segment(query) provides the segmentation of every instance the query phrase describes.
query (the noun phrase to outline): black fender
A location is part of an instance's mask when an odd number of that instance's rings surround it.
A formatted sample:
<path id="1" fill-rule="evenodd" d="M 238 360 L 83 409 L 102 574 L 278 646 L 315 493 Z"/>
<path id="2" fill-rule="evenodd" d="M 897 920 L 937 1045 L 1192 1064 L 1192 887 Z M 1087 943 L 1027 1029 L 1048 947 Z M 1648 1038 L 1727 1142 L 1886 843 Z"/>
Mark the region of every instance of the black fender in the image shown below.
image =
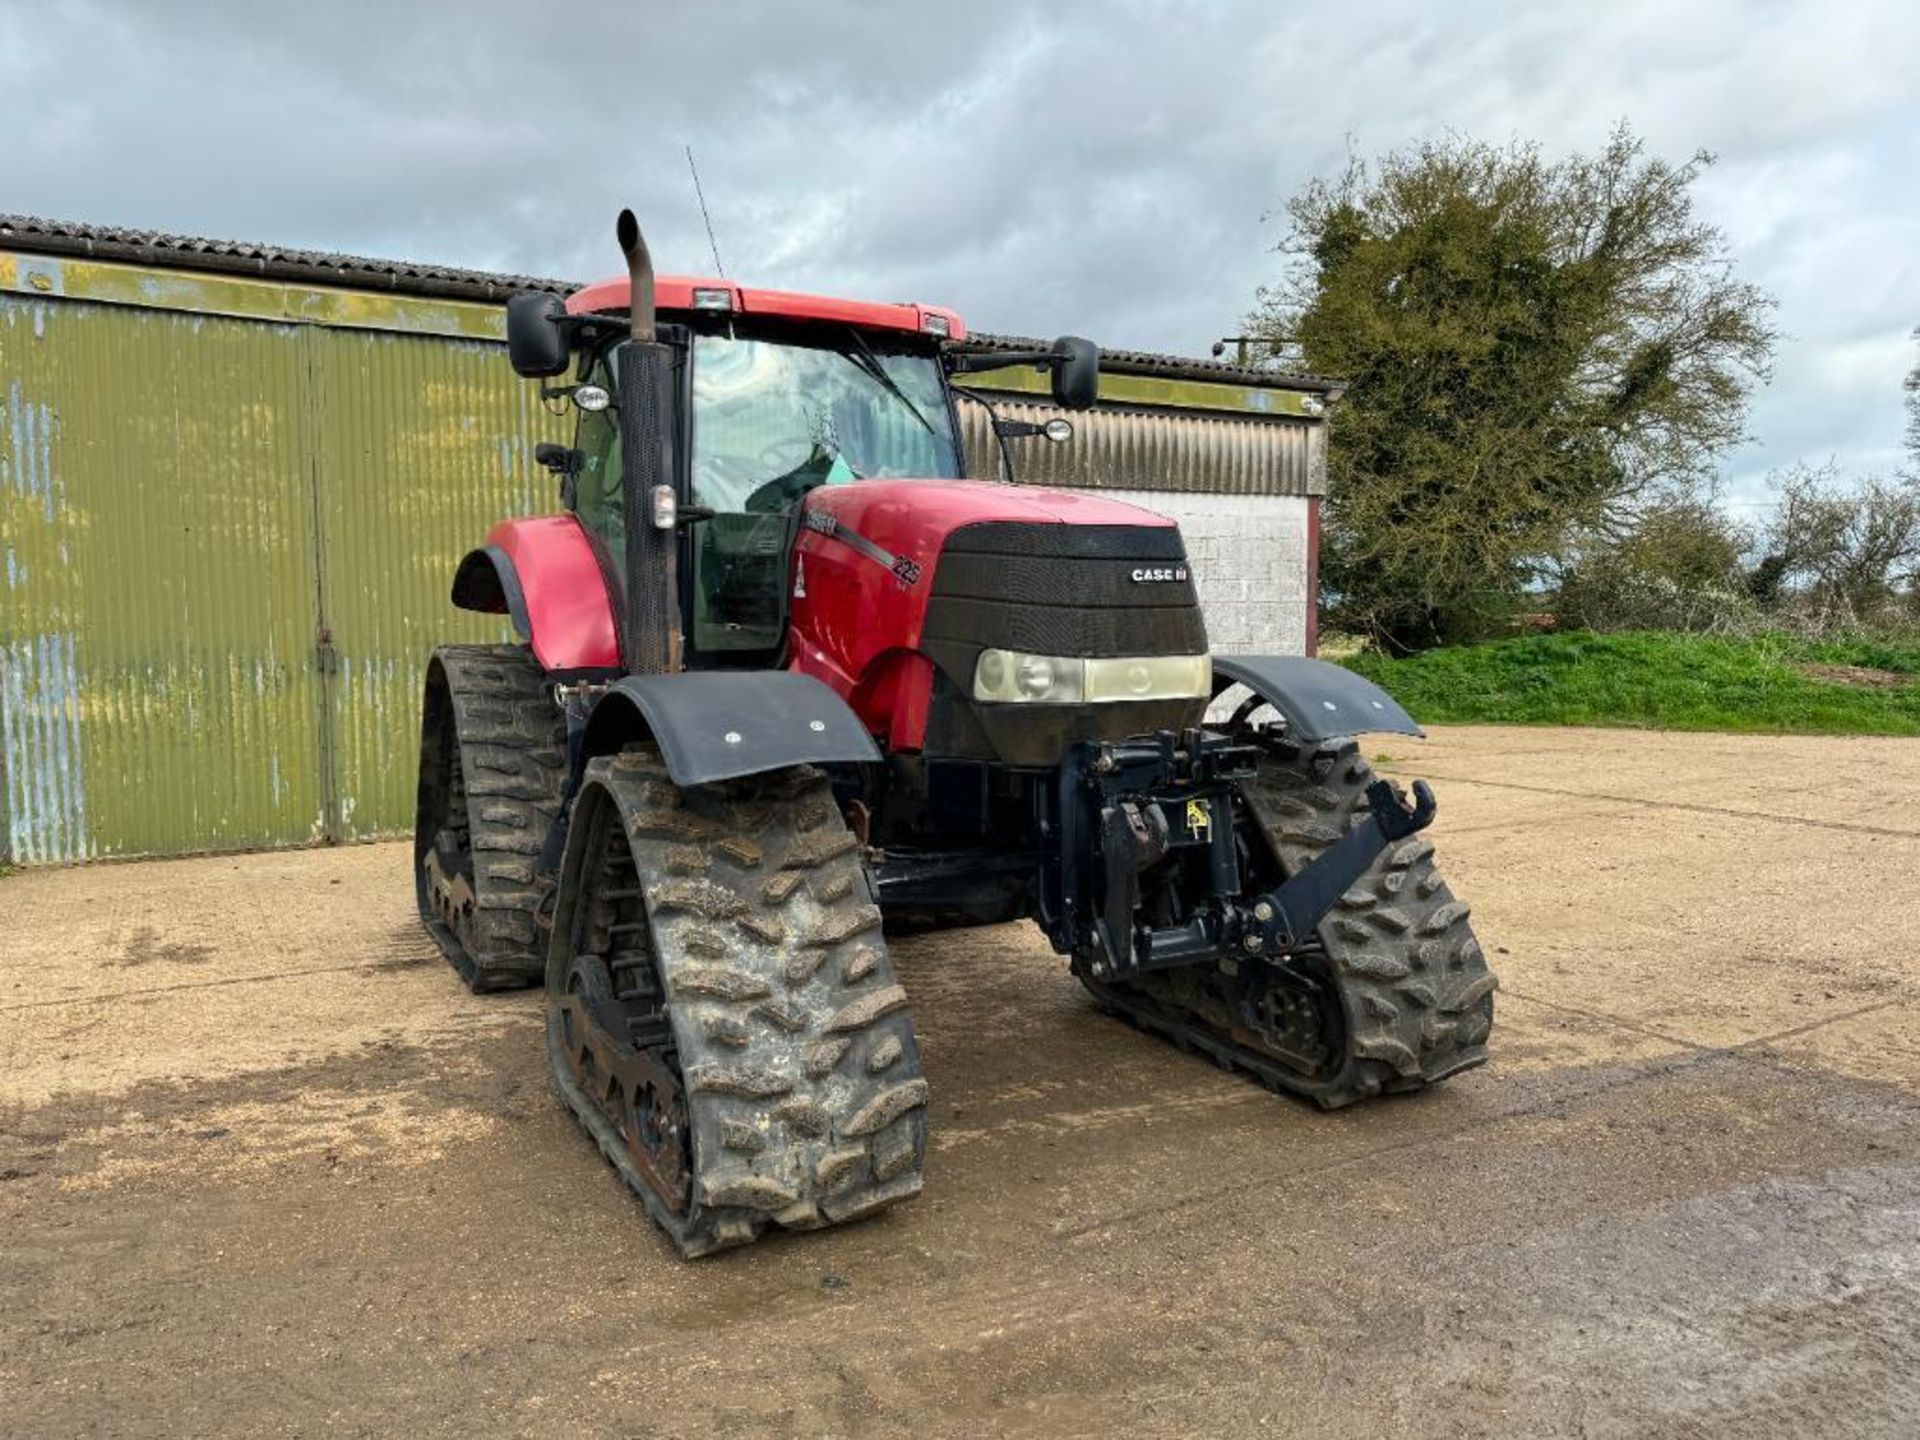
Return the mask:
<path id="1" fill-rule="evenodd" d="M 581 759 L 615 752 L 631 740 L 650 738 L 658 747 L 672 780 L 682 788 L 780 769 L 799 764 L 878 763 L 882 757 L 859 717 L 836 692 L 815 678 L 788 671 L 692 671 L 624 677 L 602 693 L 587 720 Z"/>
<path id="2" fill-rule="evenodd" d="M 531 623 L 523 589 L 514 562 L 500 547 L 490 544 L 466 553 L 457 568 L 451 590 L 451 601 L 457 608 L 484 613 L 508 615 L 520 639 L 531 640 Z"/>
<path id="3" fill-rule="evenodd" d="M 1424 738 L 1425 732 L 1397 702 L 1370 680 L 1333 663 L 1301 656 L 1235 656 L 1213 656 L 1214 697 L 1235 684 L 1246 686 L 1283 716 L 1289 738 L 1310 742 L 1366 733 L 1398 733 Z"/>

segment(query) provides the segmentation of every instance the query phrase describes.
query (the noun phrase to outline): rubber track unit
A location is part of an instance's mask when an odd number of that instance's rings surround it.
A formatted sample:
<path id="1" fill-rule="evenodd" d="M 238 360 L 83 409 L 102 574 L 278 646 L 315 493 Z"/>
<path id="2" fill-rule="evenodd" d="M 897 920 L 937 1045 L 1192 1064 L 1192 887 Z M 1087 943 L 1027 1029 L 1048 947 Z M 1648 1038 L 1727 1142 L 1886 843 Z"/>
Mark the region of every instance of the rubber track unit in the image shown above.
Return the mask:
<path id="1" fill-rule="evenodd" d="M 420 914 L 448 959 L 475 993 L 540 984 L 545 968 L 546 938 L 535 917 L 551 886 L 537 875 L 537 861 L 563 797 L 567 763 L 565 721 L 550 693 L 550 685 L 527 646 L 477 645 L 438 648 L 430 666 L 425 708 L 415 862 Z M 471 906 L 457 915 L 437 911 L 426 866 L 440 843 L 464 864 L 473 893 Z"/>
<path id="2" fill-rule="evenodd" d="M 1212 966 L 1173 970 L 1114 986 L 1080 976 L 1105 1009 L 1268 1085 L 1335 1109 L 1380 1093 L 1414 1090 L 1485 1062 L 1497 982 L 1470 927 L 1467 906 L 1455 899 L 1434 865 L 1432 843 L 1419 834 L 1390 847 L 1319 928 L 1326 961 L 1317 967 L 1338 997 L 1345 1024 L 1335 1027 L 1338 1051 L 1312 1075 L 1260 1051 L 1237 1007 L 1224 1000 Z M 1294 873 L 1366 816 L 1365 788 L 1374 774 L 1353 740 L 1344 739 L 1305 754 L 1280 745 L 1263 758 L 1256 778 L 1242 787 L 1244 800 L 1285 874 Z"/>
<path id="3" fill-rule="evenodd" d="M 920 1192 L 925 1151 L 927 1091 L 904 991 L 896 984 L 866 870 L 823 774 L 807 766 L 681 792 L 649 748 L 590 761 L 572 822 L 547 971 L 549 1056 L 560 1093 L 610 1161 L 689 1258 L 751 1241 L 772 1228 L 809 1229 L 869 1215 Z M 654 1036 L 663 994 L 671 1041 L 651 1051 L 677 1065 L 686 1111 L 691 1179 L 684 1208 L 677 1209 L 644 1180 L 628 1151 L 638 1125 L 631 1108 L 616 1114 L 583 1092 L 565 1057 L 558 1006 L 574 950 L 605 953 L 636 1034 Z M 590 862 L 611 840 L 599 831 L 620 825 L 632 856 L 625 871 Z M 592 894 L 598 876 L 625 873 L 624 891 Z M 623 911 L 606 902 L 632 893 L 636 877 L 641 896 Z M 651 955 L 651 977 L 636 973 L 635 949 Z M 606 931 L 638 931 L 607 943 Z"/>

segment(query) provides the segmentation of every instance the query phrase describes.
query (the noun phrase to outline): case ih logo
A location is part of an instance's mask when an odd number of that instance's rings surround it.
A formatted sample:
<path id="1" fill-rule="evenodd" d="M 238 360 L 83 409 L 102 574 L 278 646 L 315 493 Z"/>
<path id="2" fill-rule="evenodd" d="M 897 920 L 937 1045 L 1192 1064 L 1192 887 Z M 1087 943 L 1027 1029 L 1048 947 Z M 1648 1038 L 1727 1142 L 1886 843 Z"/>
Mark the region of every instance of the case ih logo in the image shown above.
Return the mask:
<path id="1" fill-rule="evenodd" d="M 1131 580 L 1136 583 L 1184 582 L 1189 578 L 1186 566 L 1168 566 L 1164 567 L 1141 567 L 1133 569 L 1130 573 Z"/>

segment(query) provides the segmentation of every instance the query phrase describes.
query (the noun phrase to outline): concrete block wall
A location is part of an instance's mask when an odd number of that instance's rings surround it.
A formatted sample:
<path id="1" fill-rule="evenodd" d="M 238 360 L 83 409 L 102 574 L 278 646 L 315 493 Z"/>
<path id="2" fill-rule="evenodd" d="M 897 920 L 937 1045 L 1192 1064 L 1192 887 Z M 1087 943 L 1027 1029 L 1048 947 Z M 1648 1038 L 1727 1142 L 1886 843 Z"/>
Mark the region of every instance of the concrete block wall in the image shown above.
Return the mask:
<path id="1" fill-rule="evenodd" d="M 1306 650 L 1310 604 L 1309 499 L 1302 497 L 1101 489 L 1101 496 L 1128 502 L 1175 520 L 1180 525 L 1215 653 L 1303 654 Z"/>

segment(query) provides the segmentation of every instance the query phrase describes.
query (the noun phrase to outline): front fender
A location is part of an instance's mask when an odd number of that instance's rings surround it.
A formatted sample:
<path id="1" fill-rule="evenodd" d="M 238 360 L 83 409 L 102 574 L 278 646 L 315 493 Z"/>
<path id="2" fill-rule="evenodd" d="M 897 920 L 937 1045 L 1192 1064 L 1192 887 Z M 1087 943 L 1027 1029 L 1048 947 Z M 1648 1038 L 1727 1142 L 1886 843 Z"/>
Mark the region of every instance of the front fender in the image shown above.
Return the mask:
<path id="1" fill-rule="evenodd" d="M 1425 732 L 1390 695 L 1362 676 L 1330 662 L 1299 656 L 1215 656 L 1212 661 L 1215 699 L 1232 684 L 1243 684 L 1275 708 L 1286 721 L 1288 737 L 1310 742 L 1366 733 L 1400 733 L 1424 738 Z"/>
<path id="2" fill-rule="evenodd" d="M 507 613 L 546 674 L 565 677 L 619 669 L 620 659 L 612 596 L 593 544 L 576 518 L 570 514 L 500 522 L 489 534 L 485 546 L 466 555 L 456 572 L 451 598 L 456 607 L 487 613 Z"/>
<path id="3" fill-rule="evenodd" d="M 673 782 L 687 787 L 809 763 L 878 763 L 882 757 L 859 718 L 832 689 L 812 677 L 785 671 L 695 671 L 625 677 L 601 696 L 588 719 L 582 753 L 587 757 L 615 752 L 631 740 L 649 738 L 657 745 Z"/>

